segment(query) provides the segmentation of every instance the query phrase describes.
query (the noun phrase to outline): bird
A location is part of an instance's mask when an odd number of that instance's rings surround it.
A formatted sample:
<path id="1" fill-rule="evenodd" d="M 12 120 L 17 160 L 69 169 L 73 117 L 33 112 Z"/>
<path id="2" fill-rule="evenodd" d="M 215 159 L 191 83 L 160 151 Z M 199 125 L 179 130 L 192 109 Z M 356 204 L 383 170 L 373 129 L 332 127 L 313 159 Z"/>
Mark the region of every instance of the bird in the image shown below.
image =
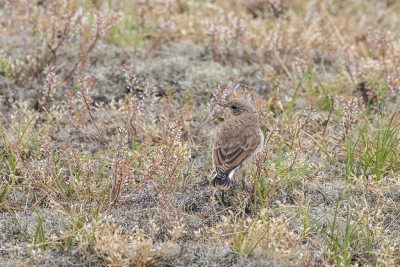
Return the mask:
<path id="1" fill-rule="evenodd" d="M 232 184 L 232 180 L 235 170 L 241 175 L 242 189 L 245 189 L 245 177 L 251 164 L 253 164 L 255 155 L 262 151 L 264 140 L 263 133 L 260 128 L 259 117 L 257 110 L 249 101 L 243 98 L 235 98 L 226 103 L 217 103 L 225 108 L 229 108 L 231 117 L 219 125 L 214 139 L 212 159 L 216 174 L 210 184 L 210 189 L 217 189 L 228 190 Z"/>

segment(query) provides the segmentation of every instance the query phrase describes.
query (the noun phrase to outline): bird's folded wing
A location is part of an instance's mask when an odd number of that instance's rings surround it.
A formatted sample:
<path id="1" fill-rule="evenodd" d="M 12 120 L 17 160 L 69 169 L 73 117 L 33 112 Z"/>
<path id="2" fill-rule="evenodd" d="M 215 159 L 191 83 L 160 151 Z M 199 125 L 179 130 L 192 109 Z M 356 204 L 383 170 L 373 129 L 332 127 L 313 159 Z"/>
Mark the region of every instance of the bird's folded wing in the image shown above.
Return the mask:
<path id="1" fill-rule="evenodd" d="M 245 132 L 248 132 L 232 138 L 224 139 L 217 135 L 214 141 L 213 162 L 216 169 L 218 178 L 225 178 L 228 174 L 245 160 L 260 144 L 261 140 L 261 136 L 258 129 L 253 129 Z"/>

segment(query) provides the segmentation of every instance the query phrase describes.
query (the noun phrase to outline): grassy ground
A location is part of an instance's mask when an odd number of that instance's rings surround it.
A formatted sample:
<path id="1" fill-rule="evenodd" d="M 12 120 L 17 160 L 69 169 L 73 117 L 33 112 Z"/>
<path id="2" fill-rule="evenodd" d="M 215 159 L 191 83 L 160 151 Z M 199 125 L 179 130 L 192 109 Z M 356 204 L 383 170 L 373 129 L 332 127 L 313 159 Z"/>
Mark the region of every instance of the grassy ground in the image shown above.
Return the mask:
<path id="1" fill-rule="evenodd" d="M 399 242 L 400 152 L 399 96 L 400 90 L 400 5 L 397 1 L 359 0 L 241 0 L 191 1 L 181 0 L 159 1 L 102 0 L 58 1 L 0 1 L 0 266 L 45 266 L 236 266 L 391 266 L 400 264 Z M 232 187 L 225 202 L 207 188 L 213 173 L 210 147 L 218 125 L 227 115 L 215 103 L 241 96 L 252 101 L 259 111 L 265 138 L 265 147 L 252 170 L 251 184 L 244 191 L 238 184 Z"/>

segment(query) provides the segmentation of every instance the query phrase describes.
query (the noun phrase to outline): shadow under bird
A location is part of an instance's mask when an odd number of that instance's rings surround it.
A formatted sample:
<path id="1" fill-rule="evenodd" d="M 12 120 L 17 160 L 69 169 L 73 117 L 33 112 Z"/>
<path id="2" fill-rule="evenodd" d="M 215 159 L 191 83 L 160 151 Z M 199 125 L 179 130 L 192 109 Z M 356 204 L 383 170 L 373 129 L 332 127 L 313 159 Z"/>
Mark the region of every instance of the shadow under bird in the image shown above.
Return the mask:
<path id="1" fill-rule="evenodd" d="M 232 179 L 235 172 L 241 176 L 242 188 L 244 189 L 246 176 L 249 169 L 250 165 L 254 163 L 254 156 L 258 153 L 262 151 L 264 139 L 263 134 L 260 128 L 259 117 L 257 110 L 248 100 L 241 98 L 237 98 L 225 103 L 217 103 L 220 105 L 229 109 L 232 117 L 219 125 L 213 144 L 213 163 L 216 171 L 216 175 L 211 182 L 210 189 L 214 189 L 219 188 L 225 190 L 229 189 L 232 183 Z"/>

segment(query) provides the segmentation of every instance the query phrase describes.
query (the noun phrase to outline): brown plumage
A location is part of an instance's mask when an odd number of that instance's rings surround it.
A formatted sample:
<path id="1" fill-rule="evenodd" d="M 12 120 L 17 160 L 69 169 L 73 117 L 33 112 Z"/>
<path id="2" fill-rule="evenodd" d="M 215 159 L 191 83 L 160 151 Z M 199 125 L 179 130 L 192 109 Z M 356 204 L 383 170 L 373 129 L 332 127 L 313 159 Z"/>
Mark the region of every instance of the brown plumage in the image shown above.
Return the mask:
<path id="1" fill-rule="evenodd" d="M 231 180 L 236 169 L 243 169 L 243 167 L 247 169 L 256 154 L 262 150 L 263 144 L 263 134 L 259 127 L 259 116 L 257 110 L 248 100 L 241 98 L 237 98 L 225 103 L 218 103 L 223 106 L 229 108 L 232 117 L 219 125 L 214 141 L 213 148 L 213 162 L 216 172 L 216 174 L 210 185 L 211 189 L 219 188 L 226 190 L 231 186 L 232 182 Z"/>

